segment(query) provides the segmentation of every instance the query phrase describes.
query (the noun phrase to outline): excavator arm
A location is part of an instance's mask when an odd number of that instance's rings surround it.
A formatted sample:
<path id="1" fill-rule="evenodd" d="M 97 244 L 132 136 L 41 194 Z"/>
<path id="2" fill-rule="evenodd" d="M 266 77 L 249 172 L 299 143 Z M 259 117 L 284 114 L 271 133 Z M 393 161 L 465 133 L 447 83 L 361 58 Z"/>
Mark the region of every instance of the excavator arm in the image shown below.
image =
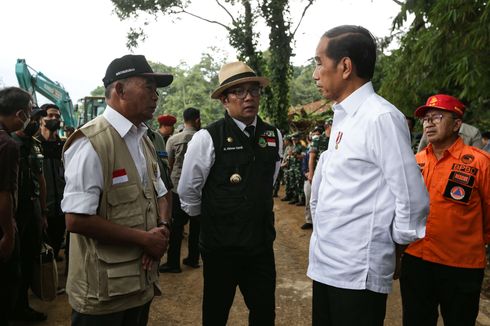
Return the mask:
<path id="1" fill-rule="evenodd" d="M 36 71 L 27 65 L 25 59 L 18 59 L 16 65 L 16 76 L 19 83 L 19 86 L 30 93 L 37 105 L 36 91 L 41 94 L 59 107 L 61 112 L 62 118 L 65 126 L 77 127 L 77 121 L 74 110 L 73 105 L 68 93 L 59 82 L 53 81 L 42 73 Z M 32 70 L 35 74 L 31 73 Z"/>

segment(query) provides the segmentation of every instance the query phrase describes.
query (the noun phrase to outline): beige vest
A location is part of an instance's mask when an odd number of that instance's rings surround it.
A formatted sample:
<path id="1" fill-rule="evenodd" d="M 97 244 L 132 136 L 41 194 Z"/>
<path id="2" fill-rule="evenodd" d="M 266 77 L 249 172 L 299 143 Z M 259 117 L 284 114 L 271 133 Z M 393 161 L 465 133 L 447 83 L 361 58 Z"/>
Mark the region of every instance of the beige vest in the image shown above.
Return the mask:
<path id="1" fill-rule="evenodd" d="M 69 271 L 66 289 L 71 306 L 78 312 L 88 314 L 105 314 L 124 310 L 147 303 L 154 295 L 154 285 L 158 287 L 158 265 L 156 261 L 149 272 L 142 269 L 142 248 L 135 246 L 106 244 L 85 236 L 72 233 L 70 237 L 70 252 Z M 84 136 L 89 139 L 100 159 L 104 178 L 104 188 L 99 201 L 98 215 L 116 224 L 142 230 L 149 230 L 157 226 L 157 210 L 156 187 L 157 164 L 155 151 L 149 139 L 143 136 L 143 151 L 147 164 L 148 183 L 145 188 L 141 182 L 138 172 L 127 146 L 116 130 L 111 126 L 103 116 L 99 116 L 74 133 L 66 142 L 64 150 L 68 150 L 74 139 Z M 113 171 L 125 170 L 129 181 L 113 185 Z"/>

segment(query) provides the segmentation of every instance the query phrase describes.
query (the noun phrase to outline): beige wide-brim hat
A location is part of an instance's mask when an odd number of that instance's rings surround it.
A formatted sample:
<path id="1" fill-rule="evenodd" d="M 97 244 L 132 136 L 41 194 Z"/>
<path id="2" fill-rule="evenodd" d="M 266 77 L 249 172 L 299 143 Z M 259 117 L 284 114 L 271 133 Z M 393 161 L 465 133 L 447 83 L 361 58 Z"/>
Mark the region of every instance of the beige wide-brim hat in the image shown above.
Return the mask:
<path id="1" fill-rule="evenodd" d="M 261 77 L 256 74 L 249 66 L 242 62 L 233 62 L 223 65 L 219 72 L 219 78 L 220 86 L 211 94 L 211 98 L 218 99 L 224 90 L 236 85 L 249 82 L 258 82 L 263 88 L 269 84 L 269 80 L 265 77 Z"/>

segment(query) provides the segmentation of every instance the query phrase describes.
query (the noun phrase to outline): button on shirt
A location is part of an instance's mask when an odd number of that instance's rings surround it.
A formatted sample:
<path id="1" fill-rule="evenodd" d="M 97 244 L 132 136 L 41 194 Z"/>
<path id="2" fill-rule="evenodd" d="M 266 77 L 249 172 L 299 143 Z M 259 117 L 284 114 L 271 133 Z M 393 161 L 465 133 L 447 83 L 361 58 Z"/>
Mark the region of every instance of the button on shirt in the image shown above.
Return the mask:
<path id="1" fill-rule="evenodd" d="M 406 252 L 427 261 L 454 267 L 467 268 L 485 268 L 486 264 L 485 249 L 485 243 L 490 243 L 490 155 L 473 147 L 464 144 L 463 139 L 460 138 L 446 151 L 441 159 L 437 160 L 430 144 L 415 157 L 422 171 L 424 179 L 430 195 L 430 210 L 427 222 L 425 238 L 413 243 L 407 248 Z"/>
<path id="2" fill-rule="evenodd" d="M 178 187 L 178 192 L 182 209 L 190 216 L 196 216 L 201 214 L 201 200 L 202 190 L 215 160 L 215 152 L 212 137 L 206 129 L 202 129 L 195 134 L 189 143 L 187 152 L 186 152 Z M 242 122 L 233 118 L 233 120 L 239 128 L 247 137 L 251 137 L 245 129 L 247 126 Z M 283 145 L 281 133 L 277 129 L 279 141 L 278 148 L 280 155 L 283 151 Z M 280 159 L 276 164 L 276 168 L 274 176 L 274 181 L 277 177 L 280 166 Z M 252 124 L 256 128 L 257 117 Z"/>
<path id="3" fill-rule="evenodd" d="M 61 205 L 63 212 L 82 214 L 95 215 L 99 205 L 100 195 L 104 187 L 104 181 L 100 159 L 93 147 L 88 138 L 83 137 L 74 141 L 73 143 L 64 154 L 66 187 L 65 185 L 64 196 Z M 104 118 L 112 125 L 124 140 L 133 159 L 142 183 L 144 186 L 149 182 L 146 166 L 146 160 L 143 153 L 142 137 L 146 134 L 147 128 L 143 123 L 137 127 L 117 111 L 108 106 L 103 114 Z M 165 195 L 167 191 L 158 173 L 157 180 L 157 198 Z"/>
<path id="4" fill-rule="evenodd" d="M 369 81 L 340 103 L 333 105 L 334 115 L 333 126 L 328 148 L 321 156 L 312 181 L 311 208 L 314 227 L 310 243 L 309 265 L 307 275 L 317 282 L 345 289 L 366 289 L 380 293 L 390 293 L 395 263 L 395 243 L 407 244 L 423 237 L 425 233 L 425 219 L 428 209 L 428 195 L 410 145 L 410 136 L 404 115 L 388 102 L 374 92 L 372 85 Z"/>

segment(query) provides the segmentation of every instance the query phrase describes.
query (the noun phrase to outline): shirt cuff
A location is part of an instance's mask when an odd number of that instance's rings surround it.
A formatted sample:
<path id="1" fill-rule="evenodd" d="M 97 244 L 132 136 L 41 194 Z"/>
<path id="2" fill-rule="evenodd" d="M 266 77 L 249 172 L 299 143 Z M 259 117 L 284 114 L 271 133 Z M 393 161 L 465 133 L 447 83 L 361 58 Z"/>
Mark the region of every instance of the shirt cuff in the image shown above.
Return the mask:
<path id="1" fill-rule="evenodd" d="M 424 223 L 418 226 L 415 230 L 411 229 L 407 230 L 399 229 L 394 225 L 393 224 L 392 231 L 392 238 L 395 243 L 402 245 L 406 245 L 423 238 L 425 237 L 425 221 L 424 219 Z"/>
<path id="2" fill-rule="evenodd" d="M 189 205 L 181 202 L 181 206 L 182 210 L 188 214 L 190 216 L 197 216 L 201 214 L 201 206 L 200 204 L 194 205 Z"/>
<path id="3" fill-rule="evenodd" d="M 61 207 L 62 211 L 66 213 L 83 214 L 92 215 L 96 215 L 99 204 L 99 196 L 94 194 L 86 193 L 64 193 L 63 199 L 61 203 Z"/>

